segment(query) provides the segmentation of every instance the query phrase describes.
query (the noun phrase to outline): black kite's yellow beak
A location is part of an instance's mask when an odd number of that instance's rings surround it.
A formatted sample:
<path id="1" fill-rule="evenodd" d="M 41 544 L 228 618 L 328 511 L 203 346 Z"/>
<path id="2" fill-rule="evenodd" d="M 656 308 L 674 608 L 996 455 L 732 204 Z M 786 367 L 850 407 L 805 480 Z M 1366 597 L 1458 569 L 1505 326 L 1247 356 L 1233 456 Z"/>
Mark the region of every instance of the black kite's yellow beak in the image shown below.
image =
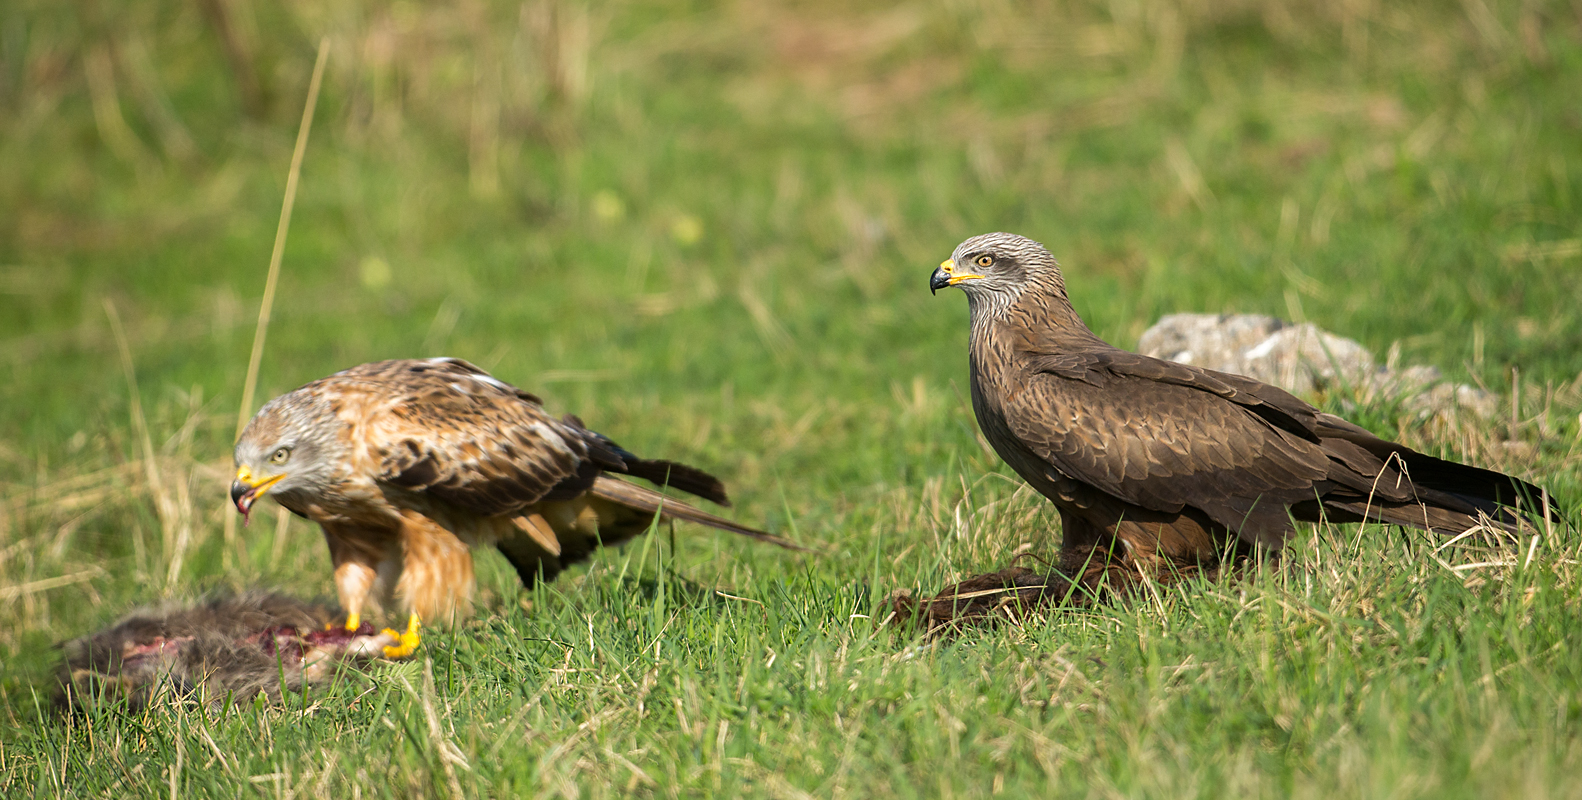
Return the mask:
<path id="1" fill-rule="evenodd" d="M 946 260 L 937 268 L 933 272 L 930 279 L 930 286 L 931 294 L 936 293 L 940 289 L 955 285 L 968 280 L 980 279 L 984 276 L 975 273 L 957 272 L 954 262 L 950 260 Z"/>
<path id="2" fill-rule="evenodd" d="M 235 506 L 244 518 L 244 527 L 250 519 L 250 511 L 255 502 L 272 486 L 285 477 L 284 473 L 259 480 L 253 477 L 249 468 L 245 465 L 239 468 L 230 489 L 230 496 Z"/>

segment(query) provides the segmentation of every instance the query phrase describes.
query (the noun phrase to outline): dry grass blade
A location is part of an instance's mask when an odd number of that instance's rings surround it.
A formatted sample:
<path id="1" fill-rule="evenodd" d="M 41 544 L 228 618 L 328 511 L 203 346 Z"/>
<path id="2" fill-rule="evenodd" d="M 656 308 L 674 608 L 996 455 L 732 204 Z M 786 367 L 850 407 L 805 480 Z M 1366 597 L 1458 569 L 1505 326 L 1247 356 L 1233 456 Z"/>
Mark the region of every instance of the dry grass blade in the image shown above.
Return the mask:
<path id="1" fill-rule="evenodd" d="M 0 587 L 0 601 L 7 601 L 27 596 L 38 592 L 84 582 L 104 573 L 102 569 L 94 568 L 56 577 L 43 579 L 17 585 Z"/>
<path id="2" fill-rule="evenodd" d="M 327 37 L 321 40 L 294 149 L 262 299 L 239 412 L 236 432 L 238 437 L 249 418 L 275 293 L 300 175 L 302 163 L 328 55 L 329 41 Z"/>
<path id="3" fill-rule="evenodd" d="M 239 437 L 250 416 L 281 264 L 307 142 L 329 52 L 329 38 L 324 36 L 320 42 L 289 170 L 283 201 L 262 298 L 237 420 L 236 437 Z M 235 540 L 235 516 L 226 515 L 224 532 L 226 565 L 229 566 Z"/>
<path id="4" fill-rule="evenodd" d="M 171 551 L 175 527 L 171 505 L 155 454 L 142 405 L 130 348 L 119 314 L 112 300 L 105 297 L 104 305 L 118 348 L 121 364 L 128 387 L 130 408 L 134 433 L 142 451 L 145 477 L 156 502 L 156 509 L 161 521 L 163 544 L 167 553 Z"/>
<path id="5" fill-rule="evenodd" d="M 470 771 L 470 767 L 464 755 L 450 739 L 446 736 L 433 701 L 436 692 L 431 659 L 425 659 L 421 694 L 404 675 L 400 678 L 402 686 L 419 705 L 423 713 L 430 739 L 442 768 L 451 797 L 460 798 L 465 796 L 455 769 L 456 765 Z"/>
<path id="6" fill-rule="evenodd" d="M 738 298 L 750 314 L 756 330 L 776 360 L 783 363 L 795 347 L 794 340 L 784 325 L 753 287 L 744 281 L 738 288 Z"/>
<path id="7" fill-rule="evenodd" d="M 268 568 L 272 571 L 277 568 L 283 556 L 288 535 L 291 518 L 290 511 L 283 506 L 279 506 L 277 513 L 276 525 Z"/>

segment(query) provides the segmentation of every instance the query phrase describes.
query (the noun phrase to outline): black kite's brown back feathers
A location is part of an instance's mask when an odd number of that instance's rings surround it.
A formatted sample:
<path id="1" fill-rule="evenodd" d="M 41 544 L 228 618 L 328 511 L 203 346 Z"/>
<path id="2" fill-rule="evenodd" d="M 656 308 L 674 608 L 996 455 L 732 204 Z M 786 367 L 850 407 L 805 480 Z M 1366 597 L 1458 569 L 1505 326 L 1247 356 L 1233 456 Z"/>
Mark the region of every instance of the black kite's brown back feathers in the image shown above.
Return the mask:
<path id="1" fill-rule="evenodd" d="M 1378 458 L 1388 460 L 1392 454 L 1404 462 L 1404 470 L 1414 485 L 1421 489 L 1456 497 L 1497 520 L 1500 514 L 1509 515 L 1509 510 L 1498 508 L 1519 506 L 1531 512 L 1543 513 L 1545 490 L 1529 482 L 1495 471 L 1442 459 L 1414 451 L 1401 445 L 1381 439 L 1362 428 L 1334 415 L 1322 413 L 1318 416 L 1318 431 L 1328 440 L 1344 440 L 1364 449 Z M 1559 513 L 1550 502 L 1548 512 L 1551 519 L 1559 520 Z"/>
<path id="2" fill-rule="evenodd" d="M 1195 507 L 1248 540 L 1276 546 L 1291 531 L 1287 508 L 1299 519 L 1317 520 L 1316 507 L 1405 525 L 1458 532 L 1485 521 L 1511 531 L 1522 523 L 1510 506 L 1541 509 L 1542 489 L 1498 472 L 1435 458 L 1382 439 L 1334 415 L 1322 413 L 1283 390 L 1244 377 L 1124 352 L 1094 339 L 1083 350 L 1066 341 L 1057 358 L 1031 357 L 1029 373 L 1018 373 L 1023 385 L 1004 407 L 1019 418 L 1009 424 L 1020 432 L 1019 441 L 1065 474 L 1119 498 L 1159 512 Z M 1077 405 L 1085 423 L 1066 430 L 1046 422 L 1052 413 Z"/>

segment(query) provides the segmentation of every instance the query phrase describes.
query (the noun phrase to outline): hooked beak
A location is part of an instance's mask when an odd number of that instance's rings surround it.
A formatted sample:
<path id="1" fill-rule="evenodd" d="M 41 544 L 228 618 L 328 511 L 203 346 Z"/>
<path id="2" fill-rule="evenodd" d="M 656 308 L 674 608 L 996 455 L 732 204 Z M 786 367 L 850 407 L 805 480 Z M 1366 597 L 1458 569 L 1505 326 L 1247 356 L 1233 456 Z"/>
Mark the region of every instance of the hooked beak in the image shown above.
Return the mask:
<path id="1" fill-rule="evenodd" d="M 946 260 L 937 268 L 933 272 L 930 279 L 930 285 L 931 294 L 936 293 L 939 289 L 953 286 L 965 281 L 984 278 L 980 274 L 964 272 L 957 272 L 954 262 L 950 260 Z"/>
<path id="2" fill-rule="evenodd" d="M 237 509 L 244 517 L 244 528 L 250 520 L 250 511 L 255 502 L 271 487 L 287 476 L 284 473 L 260 480 L 255 480 L 249 468 L 245 465 L 239 468 L 230 489 L 230 496 Z"/>

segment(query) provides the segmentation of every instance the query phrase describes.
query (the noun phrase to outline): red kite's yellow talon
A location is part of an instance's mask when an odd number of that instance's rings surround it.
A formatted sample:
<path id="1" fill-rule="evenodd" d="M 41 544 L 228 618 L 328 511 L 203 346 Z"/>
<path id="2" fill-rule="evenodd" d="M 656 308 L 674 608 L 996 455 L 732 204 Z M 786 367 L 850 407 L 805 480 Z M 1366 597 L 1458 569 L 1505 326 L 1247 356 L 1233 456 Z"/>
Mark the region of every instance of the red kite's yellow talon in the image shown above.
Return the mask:
<path id="1" fill-rule="evenodd" d="M 360 626 L 360 615 L 357 613 L 352 613 L 348 615 L 345 625 L 345 629 L 349 631 L 356 631 Z"/>
<path id="2" fill-rule="evenodd" d="M 394 659 L 408 657 L 418 648 L 420 641 L 418 616 L 414 613 L 409 618 L 409 622 L 406 631 L 398 634 L 392 629 L 387 629 L 382 632 L 397 639 L 400 644 L 384 647 L 384 656 Z"/>

